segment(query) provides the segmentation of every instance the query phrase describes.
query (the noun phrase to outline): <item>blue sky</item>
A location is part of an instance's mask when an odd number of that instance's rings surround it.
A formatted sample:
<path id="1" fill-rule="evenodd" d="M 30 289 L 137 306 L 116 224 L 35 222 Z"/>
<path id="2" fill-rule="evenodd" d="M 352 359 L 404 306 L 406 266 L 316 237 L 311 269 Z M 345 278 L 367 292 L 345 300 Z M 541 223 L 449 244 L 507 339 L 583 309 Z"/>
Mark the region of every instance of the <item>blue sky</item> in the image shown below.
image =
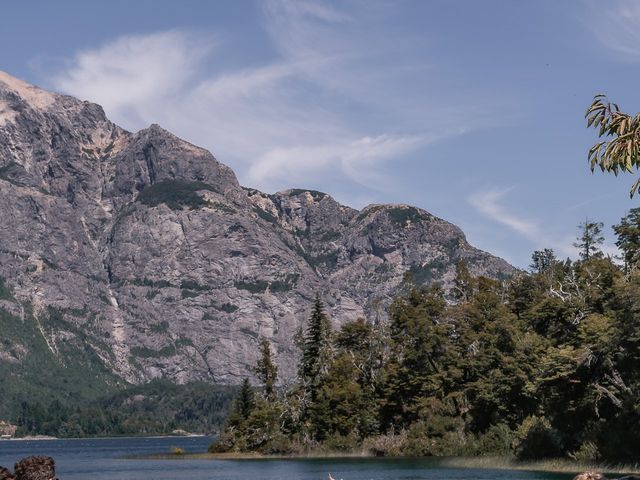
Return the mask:
<path id="1" fill-rule="evenodd" d="M 587 217 L 606 223 L 608 238 L 607 251 L 614 251 L 610 227 L 640 200 L 627 197 L 634 176 L 610 177 L 589 171 L 585 153 L 595 141 L 595 132 L 586 129 L 583 115 L 594 94 L 603 92 L 632 114 L 640 109 L 640 0 L 585 1 L 464 0 L 419 1 L 369 0 L 330 2 L 300 0 L 232 1 L 113 1 L 105 2 L 71 1 L 11 1 L 3 3 L 0 37 L 0 69 L 35 84 L 100 103 L 113 120 L 132 131 L 157 123 L 192 142 L 210 149 L 219 160 L 234 168 L 242 184 L 271 192 L 295 186 L 330 192 L 337 200 L 360 209 L 370 203 L 412 203 L 461 226 L 473 244 L 499 255 L 519 266 L 527 266 L 532 251 L 550 246 L 561 256 L 576 256 L 572 247 L 578 224 Z"/>

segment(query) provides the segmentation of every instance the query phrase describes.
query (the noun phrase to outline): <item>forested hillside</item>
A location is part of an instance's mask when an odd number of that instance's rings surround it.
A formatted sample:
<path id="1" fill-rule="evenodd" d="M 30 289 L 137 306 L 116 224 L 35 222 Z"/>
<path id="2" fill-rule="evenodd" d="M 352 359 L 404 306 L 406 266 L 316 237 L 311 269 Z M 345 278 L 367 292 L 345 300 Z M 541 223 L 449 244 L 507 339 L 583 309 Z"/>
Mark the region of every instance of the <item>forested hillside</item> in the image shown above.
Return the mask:
<path id="1" fill-rule="evenodd" d="M 177 385 L 165 380 L 156 380 L 146 384 L 127 388 L 109 393 L 92 401 L 61 399 L 51 400 L 41 396 L 22 401 L 14 416 L 18 427 L 17 435 L 49 435 L 59 437 L 141 436 L 148 435 L 167 435 L 179 430 L 184 432 L 205 434 L 217 432 L 222 426 L 237 387 L 209 385 L 203 382 L 195 382 L 185 385 Z"/>

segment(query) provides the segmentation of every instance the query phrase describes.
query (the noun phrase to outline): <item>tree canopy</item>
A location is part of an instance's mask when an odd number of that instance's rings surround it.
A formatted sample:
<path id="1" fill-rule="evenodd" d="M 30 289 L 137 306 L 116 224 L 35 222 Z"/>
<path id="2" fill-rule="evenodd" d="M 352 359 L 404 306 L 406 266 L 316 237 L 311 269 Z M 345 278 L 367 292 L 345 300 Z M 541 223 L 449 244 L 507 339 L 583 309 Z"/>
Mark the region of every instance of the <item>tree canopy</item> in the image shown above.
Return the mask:
<path id="1" fill-rule="evenodd" d="M 628 266 L 622 268 L 610 258 L 597 254 L 601 224 L 590 219 L 582 225 L 578 236 L 583 254 L 578 261 L 559 261 L 548 248 L 533 253 L 531 273 L 519 272 L 505 282 L 471 274 L 464 263 L 460 263 L 448 289 L 438 284 L 427 287 L 406 286 L 387 308 L 387 321 L 373 323 L 361 318 L 333 330 L 319 298 L 313 306 L 301 344 L 298 384 L 277 390 L 271 399 L 257 393 L 249 415 L 238 422 L 233 415 L 213 451 L 258 451 L 266 453 L 304 453 L 312 451 L 369 451 L 379 455 L 514 455 L 523 459 L 566 457 L 587 461 L 636 461 L 640 437 L 640 272 L 630 266 L 640 257 L 639 214 L 633 209 L 615 229 Z"/>

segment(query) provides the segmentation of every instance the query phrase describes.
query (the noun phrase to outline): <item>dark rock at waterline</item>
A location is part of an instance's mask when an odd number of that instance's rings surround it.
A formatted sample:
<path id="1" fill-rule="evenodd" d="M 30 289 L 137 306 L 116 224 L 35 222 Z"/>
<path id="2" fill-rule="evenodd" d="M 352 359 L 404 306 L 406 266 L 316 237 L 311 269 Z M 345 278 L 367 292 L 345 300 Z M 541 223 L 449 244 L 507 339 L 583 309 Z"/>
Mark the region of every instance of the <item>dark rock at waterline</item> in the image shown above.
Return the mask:
<path id="1" fill-rule="evenodd" d="M 32 456 L 23 459 L 15 465 L 14 469 L 15 475 L 17 480 L 55 480 L 55 462 L 53 458 L 45 456 Z"/>
<path id="2" fill-rule="evenodd" d="M 57 480 L 55 477 L 55 462 L 53 458 L 46 456 L 31 456 L 23 459 L 16 463 L 14 467 L 15 473 L 11 473 L 7 468 L 0 466 L 0 480 Z"/>
<path id="3" fill-rule="evenodd" d="M 7 468 L 0 466 L 0 480 L 14 480 L 16 477 Z"/>
<path id="4" fill-rule="evenodd" d="M 603 474 L 596 472 L 592 471 L 588 471 L 577 475 L 573 480 L 609 480 Z M 634 475 L 627 475 L 614 480 L 640 480 L 640 476 Z"/>

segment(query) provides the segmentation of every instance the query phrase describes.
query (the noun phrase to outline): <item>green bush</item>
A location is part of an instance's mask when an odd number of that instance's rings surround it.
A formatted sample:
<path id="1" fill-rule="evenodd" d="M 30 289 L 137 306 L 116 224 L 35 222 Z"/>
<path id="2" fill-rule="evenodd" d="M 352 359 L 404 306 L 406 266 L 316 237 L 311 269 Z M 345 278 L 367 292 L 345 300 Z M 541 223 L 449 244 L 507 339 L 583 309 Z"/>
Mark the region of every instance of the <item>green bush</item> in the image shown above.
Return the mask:
<path id="1" fill-rule="evenodd" d="M 461 420 L 450 417 L 435 416 L 431 421 L 419 421 L 412 424 L 409 428 L 407 438 L 407 442 L 403 454 L 411 456 L 456 456 L 464 454 L 467 442 L 465 435 L 460 432 Z"/>
<path id="2" fill-rule="evenodd" d="M 14 298 L 13 297 L 12 293 L 10 289 L 6 284 L 6 280 L 2 277 L 0 277 L 0 300 L 11 300 Z"/>
<path id="3" fill-rule="evenodd" d="M 239 289 L 246 290 L 252 293 L 264 293 L 269 286 L 268 282 L 261 280 L 257 280 L 254 282 L 248 282 L 244 281 L 238 281 L 234 283 L 235 288 Z"/>
<path id="4" fill-rule="evenodd" d="M 468 453 L 476 455 L 495 455 L 500 456 L 512 454 L 512 447 L 514 440 L 514 433 L 506 424 L 499 424 L 493 425 L 484 433 L 478 436 L 473 446 Z"/>
<path id="5" fill-rule="evenodd" d="M 335 433 L 327 438 L 323 443 L 323 445 L 327 450 L 332 451 L 343 451 L 347 452 L 352 451 L 358 447 L 360 443 L 359 439 L 355 432 L 351 432 L 350 434 L 346 435 L 342 435 L 338 433 Z"/>
<path id="6" fill-rule="evenodd" d="M 208 184 L 201 182 L 192 182 L 181 180 L 163 180 L 144 189 L 138 196 L 136 201 L 149 206 L 156 206 L 163 203 L 173 210 L 178 210 L 184 207 L 191 209 L 196 209 L 207 205 L 207 202 L 196 192 L 204 190 L 217 191 L 214 187 Z"/>
<path id="7" fill-rule="evenodd" d="M 403 455 L 406 450 L 408 438 L 407 432 L 404 430 L 398 433 L 391 433 L 365 438 L 362 444 L 364 450 L 369 452 L 376 456 L 384 457 L 389 456 L 398 456 Z"/>
<path id="8" fill-rule="evenodd" d="M 598 447 L 593 443 L 588 441 L 581 444 L 579 448 L 575 451 L 569 454 L 569 457 L 576 461 L 585 463 L 594 462 L 600 460 L 600 453 Z"/>
<path id="9" fill-rule="evenodd" d="M 521 460 L 534 460 L 561 457 L 563 453 L 561 442 L 558 432 L 552 428 L 548 420 L 542 417 L 532 416 L 526 418 L 518 428 L 516 432 L 516 437 L 514 445 L 514 450 L 517 458 Z"/>
<path id="10" fill-rule="evenodd" d="M 209 453 L 225 453 L 235 451 L 237 450 L 236 445 L 236 436 L 233 431 L 224 430 L 217 438 L 215 442 L 210 445 L 208 449 Z"/>
<path id="11" fill-rule="evenodd" d="M 270 455 L 290 455 L 303 452 L 301 446 L 295 442 L 288 436 L 281 432 L 277 432 L 270 437 L 263 449 L 262 448 L 263 453 Z"/>
<path id="12" fill-rule="evenodd" d="M 239 308 L 238 306 L 230 303 L 224 303 L 219 309 L 227 313 L 232 313 L 238 310 Z"/>

